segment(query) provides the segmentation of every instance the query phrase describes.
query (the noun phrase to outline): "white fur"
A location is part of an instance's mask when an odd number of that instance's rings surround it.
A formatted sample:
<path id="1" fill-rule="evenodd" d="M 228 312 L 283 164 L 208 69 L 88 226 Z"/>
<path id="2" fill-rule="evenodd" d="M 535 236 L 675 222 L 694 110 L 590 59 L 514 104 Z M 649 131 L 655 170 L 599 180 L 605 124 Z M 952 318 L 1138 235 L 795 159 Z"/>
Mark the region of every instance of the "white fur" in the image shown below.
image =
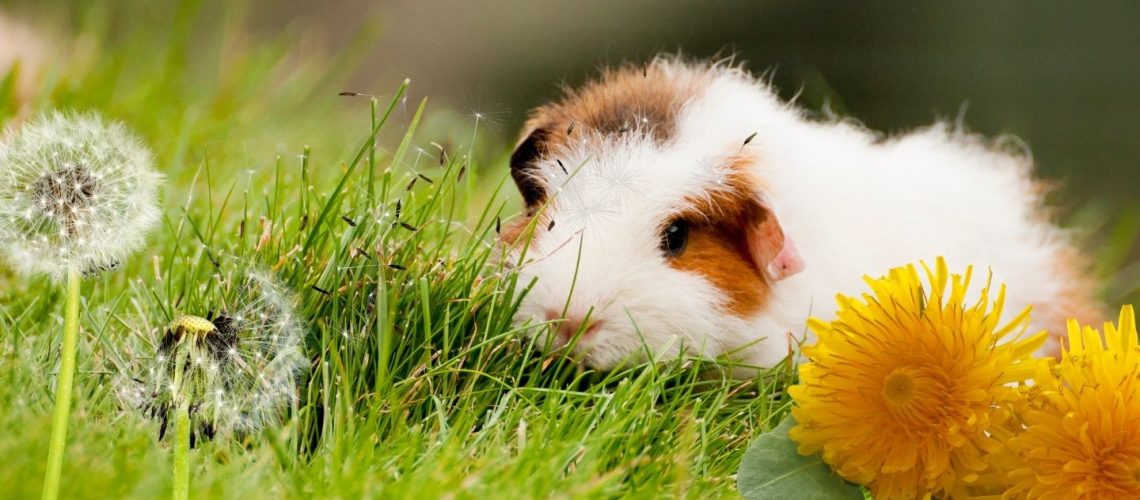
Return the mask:
<path id="1" fill-rule="evenodd" d="M 674 139 L 661 147 L 638 133 L 603 137 L 580 135 L 580 143 L 543 161 L 537 169 L 547 186 L 558 189 L 546 208 L 520 273 L 538 280 L 519 311 L 518 321 L 543 321 L 546 309 L 585 315 L 605 322 L 591 337 L 579 340 L 575 349 L 590 365 L 607 369 L 625 360 L 675 356 L 681 351 L 710 359 L 734 351 L 732 357 L 748 364 L 771 366 L 789 354 L 789 334 L 802 339 L 808 317 L 832 318 L 836 293 L 857 295 L 865 291 L 864 275 L 883 275 L 889 268 L 943 256 L 956 273 L 975 265 L 975 293 L 991 268 L 996 282 L 1008 284 L 1006 320 L 1028 305 L 1054 302 L 1061 292 L 1054 269 L 1056 256 L 1066 243 L 1057 229 L 1038 217 L 1039 201 L 1030 181 L 1030 160 L 996 150 L 980 140 L 941 124 L 888 140 L 849 122 L 815 122 L 782 101 L 764 84 L 735 68 L 714 68 L 711 84 L 687 103 L 680 114 Z M 757 137 L 742 151 L 753 156 L 755 175 L 762 179 L 786 234 L 795 241 L 807 268 L 801 273 L 773 284 L 770 303 L 753 318 L 738 318 L 722 311 L 727 297 L 703 277 L 670 267 L 659 249 L 660 231 L 686 198 L 722 188 L 726 157 L 741 152 L 744 139 L 755 132 Z M 674 62 L 660 62 L 673 72 L 702 71 Z M 541 342 L 549 342 L 546 329 L 537 329 Z M 555 158 L 560 159 L 571 175 L 564 175 Z M 551 218 L 556 224 L 548 233 L 545 228 Z"/>

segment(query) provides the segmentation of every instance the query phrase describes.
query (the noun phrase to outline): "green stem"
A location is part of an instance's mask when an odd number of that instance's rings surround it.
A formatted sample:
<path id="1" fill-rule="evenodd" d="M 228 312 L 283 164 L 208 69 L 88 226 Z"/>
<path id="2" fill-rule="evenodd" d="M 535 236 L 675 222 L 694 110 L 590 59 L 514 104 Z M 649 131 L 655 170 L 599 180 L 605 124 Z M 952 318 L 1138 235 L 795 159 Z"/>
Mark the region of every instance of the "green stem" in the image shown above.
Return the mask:
<path id="1" fill-rule="evenodd" d="M 183 401 L 179 404 L 175 420 L 176 431 L 175 436 L 173 464 L 174 472 L 173 500 L 187 500 L 189 488 L 189 464 L 188 457 L 189 453 L 190 425 L 188 398 L 183 398 Z"/>
<path id="2" fill-rule="evenodd" d="M 174 380 L 175 394 L 177 405 L 175 417 L 175 437 L 173 455 L 173 500 L 187 500 L 189 488 L 189 464 L 188 460 L 190 433 L 189 399 L 182 382 L 185 367 L 181 355 L 177 354 Z"/>
<path id="3" fill-rule="evenodd" d="M 68 271 L 68 291 L 66 300 L 64 334 L 61 352 L 61 359 L 57 383 L 57 389 L 48 459 L 42 496 L 43 500 L 54 500 L 58 499 L 63 456 L 65 449 L 76 362 L 76 348 L 78 333 L 80 290 L 80 274 L 76 268 Z"/>

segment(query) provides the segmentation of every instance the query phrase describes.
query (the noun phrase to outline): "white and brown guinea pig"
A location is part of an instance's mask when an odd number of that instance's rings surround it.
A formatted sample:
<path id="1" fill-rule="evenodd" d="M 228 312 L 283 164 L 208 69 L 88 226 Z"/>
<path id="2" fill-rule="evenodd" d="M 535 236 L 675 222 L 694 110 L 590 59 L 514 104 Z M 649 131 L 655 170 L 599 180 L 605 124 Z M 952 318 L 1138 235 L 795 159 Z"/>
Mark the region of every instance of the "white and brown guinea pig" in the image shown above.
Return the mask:
<path id="1" fill-rule="evenodd" d="M 551 322 L 551 328 L 534 328 L 540 344 L 559 348 L 574 340 L 574 352 L 590 366 L 607 370 L 622 362 L 687 354 L 707 358 L 727 356 L 747 364 L 770 367 L 790 354 L 792 338 L 802 339 L 807 317 L 833 317 L 836 293 L 858 295 L 865 291 L 864 275 L 883 275 L 889 268 L 944 256 L 954 271 L 975 265 L 975 294 L 991 268 L 995 282 L 1008 284 L 1006 320 L 1032 304 L 1033 329 L 1063 333 L 1067 316 L 1099 321 L 1102 315 L 1080 257 L 1061 231 L 1047 220 L 1027 156 L 1004 151 L 942 123 L 898 137 L 885 137 L 851 122 L 810 120 L 801 109 L 782 101 L 768 85 L 736 66 L 659 58 L 648 65 L 605 71 L 599 79 L 533 111 L 511 160 L 511 173 L 527 205 L 526 216 L 503 233 L 515 253 L 527 249 L 520 271 L 523 282 L 535 281 L 517 314 L 519 323 Z"/>

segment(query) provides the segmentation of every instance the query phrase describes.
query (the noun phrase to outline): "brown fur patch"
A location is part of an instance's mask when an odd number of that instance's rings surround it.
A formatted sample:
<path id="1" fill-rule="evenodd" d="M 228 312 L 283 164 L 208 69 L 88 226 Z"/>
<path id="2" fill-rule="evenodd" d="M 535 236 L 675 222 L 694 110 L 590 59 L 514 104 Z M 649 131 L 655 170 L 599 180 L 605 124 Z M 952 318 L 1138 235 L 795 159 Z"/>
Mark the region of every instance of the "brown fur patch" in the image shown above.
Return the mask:
<path id="1" fill-rule="evenodd" d="M 559 144 L 563 144 L 578 132 L 604 135 L 637 131 L 651 136 L 662 143 L 668 141 L 675 130 L 675 118 L 684 104 L 699 90 L 702 80 L 696 72 L 677 73 L 668 71 L 664 64 L 653 64 L 643 67 L 627 66 L 619 69 L 605 71 L 600 78 L 577 89 L 564 89 L 563 100 L 537 108 L 528 122 L 528 129 L 548 129 L 551 135 L 547 140 L 552 149 Z"/>
<path id="2" fill-rule="evenodd" d="M 556 154 L 572 141 L 584 138 L 588 140 L 619 134 L 642 134 L 662 143 L 668 142 L 675 132 L 677 116 L 685 103 L 698 94 L 707 81 L 712 67 L 684 64 L 662 60 L 643 66 L 629 66 L 605 71 L 600 78 L 577 89 L 565 89 L 562 100 L 536 108 L 524 127 L 524 133 L 511 160 L 512 176 L 522 192 L 528 207 L 532 208 L 545 199 L 545 194 L 526 170 L 537 160 Z"/>
<path id="3" fill-rule="evenodd" d="M 755 264 L 748 247 L 747 229 L 773 215 L 761 206 L 755 194 L 761 184 L 746 170 L 752 159 L 745 155 L 734 155 L 724 160 L 729 173 L 724 182 L 725 188 L 700 197 L 686 200 L 686 208 L 677 217 L 692 224 L 688 246 L 684 253 L 668 262 L 675 268 L 700 274 L 728 296 L 727 312 L 742 317 L 754 315 L 766 304 L 770 296 L 769 284 Z"/>
<path id="4" fill-rule="evenodd" d="M 504 227 L 502 232 L 499 237 L 499 240 L 507 246 L 514 246 L 519 243 L 520 239 L 531 220 L 531 217 L 525 217 L 510 223 Z"/>
<path id="5" fill-rule="evenodd" d="M 669 261 L 672 266 L 681 270 L 698 273 L 727 295 L 726 311 L 740 317 L 755 315 L 766 303 L 770 295 L 770 290 L 764 278 L 752 262 L 747 249 L 743 247 L 743 228 L 727 224 L 703 224 L 691 228 L 687 247 L 681 255 Z"/>
<path id="6" fill-rule="evenodd" d="M 532 214 L 528 214 L 515 221 L 510 222 L 503 226 L 501 234 L 499 236 L 499 241 L 509 247 L 517 247 L 529 242 L 530 239 L 543 232 L 547 231 L 553 227 L 552 220 L 548 215 L 542 214 L 536 215 Z M 534 224 L 533 229 L 530 224 Z"/>

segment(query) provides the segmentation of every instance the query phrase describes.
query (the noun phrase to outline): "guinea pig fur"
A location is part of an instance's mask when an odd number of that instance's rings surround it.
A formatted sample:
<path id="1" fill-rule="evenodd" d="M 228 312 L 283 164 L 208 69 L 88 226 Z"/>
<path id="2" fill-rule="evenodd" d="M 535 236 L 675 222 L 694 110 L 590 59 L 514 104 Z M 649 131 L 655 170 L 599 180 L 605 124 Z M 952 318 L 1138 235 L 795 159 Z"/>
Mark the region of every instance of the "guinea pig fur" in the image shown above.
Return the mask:
<path id="1" fill-rule="evenodd" d="M 1103 318 L 1083 259 L 1041 205 L 1043 187 L 1031 178 L 1031 159 L 942 123 L 896 137 L 885 137 L 850 121 L 818 121 L 780 99 L 769 86 L 733 64 L 688 62 L 664 57 L 645 65 L 605 71 L 600 78 L 533 111 L 511 160 L 511 172 L 526 204 L 526 214 L 503 233 L 514 257 L 526 252 L 518 268 L 523 283 L 533 281 L 515 320 L 550 325 L 532 329 L 546 348 L 571 347 L 590 366 L 606 370 L 623 362 L 674 357 L 682 353 L 703 358 L 728 357 L 747 365 L 770 366 L 783 360 L 804 337 L 807 317 L 832 318 L 836 293 L 859 295 L 865 290 L 864 275 L 882 275 L 893 267 L 944 256 L 953 271 L 975 265 L 974 294 L 991 269 L 994 282 L 1007 284 L 1006 320 L 1032 304 L 1032 330 L 1062 334 L 1067 317 L 1094 322 Z M 1056 351 L 1055 339 L 1045 349 Z"/>

